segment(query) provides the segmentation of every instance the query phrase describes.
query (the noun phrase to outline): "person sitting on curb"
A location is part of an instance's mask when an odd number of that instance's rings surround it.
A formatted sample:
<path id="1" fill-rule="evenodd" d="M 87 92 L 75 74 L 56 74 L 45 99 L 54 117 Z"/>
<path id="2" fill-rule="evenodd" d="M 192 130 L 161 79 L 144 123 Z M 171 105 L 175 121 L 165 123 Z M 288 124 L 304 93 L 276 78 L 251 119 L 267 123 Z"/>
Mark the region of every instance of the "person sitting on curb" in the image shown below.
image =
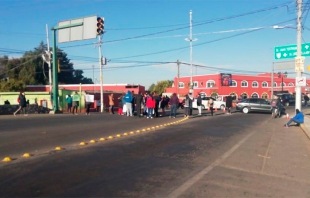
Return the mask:
<path id="1" fill-rule="evenodd" d="M 283 126 L 285 127 L 289 127 L 291 122 L 295 122 L 297 125 L 298 126 L 302 123 L 304 123 L 304 117 L 303 113 L 298 110 L 300 109 L 296 109 L 296 115 L 288 121 L 288 123 Z"/>

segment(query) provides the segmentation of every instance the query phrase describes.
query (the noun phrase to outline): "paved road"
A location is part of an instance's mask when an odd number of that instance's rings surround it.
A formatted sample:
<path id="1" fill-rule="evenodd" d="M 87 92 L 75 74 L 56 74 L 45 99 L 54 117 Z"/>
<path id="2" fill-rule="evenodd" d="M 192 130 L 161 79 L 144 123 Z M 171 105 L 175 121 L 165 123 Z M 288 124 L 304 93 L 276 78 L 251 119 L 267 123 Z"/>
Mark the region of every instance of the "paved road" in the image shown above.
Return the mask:
<path id="1" fill-rule="evenodd" d="M 310 150 L 309 141 L 299 127 L 283 128 L 284 119 L 271 119 L 269 114 L 247 114 L 236 113 L 232 115 L 210 116 L 199 117 L 191 119 L 159 129 L 132 136 L 124 137 L 82 148 L 50 153 L 40 157 L 2 166 L 0 173 L 0 195 L 5 197 L 10 196 L 26 196 L 30 197 L 37 196 L 118 197 L 248 197 L 260 196 L 310 197 L 309 183 L 310 179 Z M 161 122 L 168 120 L 161 118 L 152 120 L 142 119 L 138 123 Z M 78 125 L 83 135 L 83 122 L 85 118 L 76 117 Z M 139 118 L 119 118 L 129 120 Z"/>

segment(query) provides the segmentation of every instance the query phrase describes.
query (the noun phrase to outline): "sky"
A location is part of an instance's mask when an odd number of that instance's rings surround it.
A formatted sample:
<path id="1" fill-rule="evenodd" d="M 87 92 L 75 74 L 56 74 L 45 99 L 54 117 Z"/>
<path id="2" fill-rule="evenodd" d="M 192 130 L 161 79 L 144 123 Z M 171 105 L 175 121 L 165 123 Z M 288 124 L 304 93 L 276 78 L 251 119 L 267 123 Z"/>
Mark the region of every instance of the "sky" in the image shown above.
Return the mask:
<path id="1" fill-rule="evenodd" d="M 152 84 L 162 80 L 173 80 L 178 71 L 176 61 L 180 60 L 180 76 L 191 76 L 216 73 L 247 74 L 255 75 L 259 73 L 270 72 L 273 64 L 282 61 L 293 61 L 294 59 L 274 60 L 274 47 L 288 45 L 297 43 L 296 25 L 296 0 L 154 0 L 6 0 L 2 0 L 0 8 L 0 56 L 18 57 L 22 56 L 22 52 L 32 50 L 42 42 L 47 43 L 46 25 L 48 25 L 49 42 L 51 46 L 51 28 L 57 26 L 60 21 L 93 16 L 104 17 L 105 32 L 102 36 L 102 55 L 107 58 L 108 62 L 103 68 L 103 84 L 140 84 L 147 88 Z M 85 77 L 92 78 L 95 83 L 99 83 L 100 79 L 98 39 L 87 40 L 62 43 L 57 43 L 57 46 L 66 52 L 75 69 L 82 69 Z M 310 21 L 308 14 L 310 0 L 303 0 L 302 37 L 302 43 L 310 43 Z M 192 42 L 186 41 L 186 38 L 190 38 L 190 11 L 192 11 Z M 297 75 L 293 70 L 286 69 L 279 72 L 287 72 L 293 77 Z M 305 58 L 305 74 L 309 72 L 306 67 L 310 65 L 309 57 Z M 275 25 L 287 27 L 282 29 L 274 29 Z M 192 43 L 192 54 L 190 49 Z"/>

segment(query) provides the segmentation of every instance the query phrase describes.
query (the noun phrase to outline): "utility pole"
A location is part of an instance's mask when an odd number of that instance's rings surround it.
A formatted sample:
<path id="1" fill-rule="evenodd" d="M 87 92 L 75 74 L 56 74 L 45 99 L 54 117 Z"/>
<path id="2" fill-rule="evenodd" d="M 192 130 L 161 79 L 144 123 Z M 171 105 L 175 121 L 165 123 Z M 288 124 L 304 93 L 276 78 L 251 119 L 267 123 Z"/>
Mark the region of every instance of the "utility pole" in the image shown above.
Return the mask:
<path id="1" fill-rule="evenodd" d="M 93 93 L 95 93 L 95 87 L 94 74 L 94 65 L 92 65 L 93 71 L 93 78 L 92 79 L 94 84 L 93 89 Z"/>
<path id="2" fill-rule="evenodd" d="M 296 0 L 297 4 L 297 55 L 295 59 L 295 63 L 296 79 L 302 77 L 302 72 L 304 72 L 304 57 L 301 56 L 301 42 L 302 34 L 301 30 L 302 24 L 302 0 Z M 296 83 L 295 90 L 296 88 L 296 92 L 295 109 L 301 110 L 301 86 L 297 84 Z"/>
<path id="3" fill-rule="evenodd" d="M 192 10 L 190 10 L 190 33 L 189 38 L 186 38 L 185 40 L 190 42 L 190 88 L 189 92 L 192 93 L 193 93 L 193 72 L 192 57 L 193 52 L 192 47 L 192 43 L 193 41 L 197 41 L 197 39 L 192 39 Z"/>
<path id="4" fill-rule="evenodd" d="M 178 59 L 177 61 L 177 65 L 178 69 L 177 70 L 177 95 L 179 98 L 179 85 L 180 71 L 180 63 Z"/>
<path id="5" fill-rule="evenodd" d="M 51 67 L 51 55 L 49 43 L 49 37 L 48 30 L 48 26 L 46 23 L 46 27 L 47 41 L 47 46 L 48 60 L 49 76 L 49 85 L 50 95 L 52 92 L 52 76 L 51 72 L 52 74 Z"/>

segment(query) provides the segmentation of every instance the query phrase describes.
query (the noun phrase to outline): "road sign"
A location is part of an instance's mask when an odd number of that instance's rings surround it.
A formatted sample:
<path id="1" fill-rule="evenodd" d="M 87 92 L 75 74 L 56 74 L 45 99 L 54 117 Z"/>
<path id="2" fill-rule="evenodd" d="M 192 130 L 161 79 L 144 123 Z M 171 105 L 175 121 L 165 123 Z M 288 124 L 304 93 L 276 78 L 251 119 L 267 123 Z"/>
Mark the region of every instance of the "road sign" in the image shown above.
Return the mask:
<path id="1" fill-rule="evenodd" d="M 306 86 L 306 77 L 296 77 L 296 86 Z"/>
<path id="2" fill-rule="evenodd" d="M 280 46 L 275 47 L 274 50 L 274 57 L 276 60 L 280 59 L 295 58 L 297 55 L 297 46 L 295 43 L 294 45 Z M 310 43 L 305 43 L 301 45 L 301 48 L 302 56 L 310 56 Z"/>
<path id="3" fill-rule="evenodd" d="M 296 57 L 295 60 L 295 72 L 304 72 L 304 59 L 306 58 L 302 57 Z"/>

